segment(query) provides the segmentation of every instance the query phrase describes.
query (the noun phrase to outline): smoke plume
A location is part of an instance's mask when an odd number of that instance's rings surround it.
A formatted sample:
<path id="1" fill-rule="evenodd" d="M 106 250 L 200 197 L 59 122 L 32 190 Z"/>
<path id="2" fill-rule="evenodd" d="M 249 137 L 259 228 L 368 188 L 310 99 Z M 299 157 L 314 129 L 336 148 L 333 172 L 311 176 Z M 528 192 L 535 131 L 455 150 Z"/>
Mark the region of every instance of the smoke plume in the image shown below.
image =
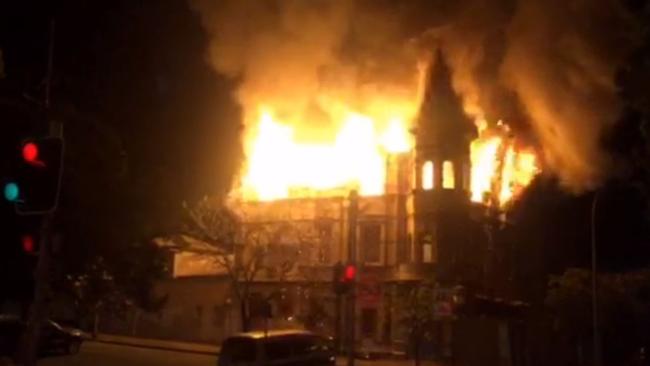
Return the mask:
<path id="1" fill-rule="evenodd" d="M 335 100 L 343 100 L 360 109 L 381 108 L 386 99 L 410 109 L 418 96 L 418 77 L 421 64 L 437 47 L 441 48 L 452 70 L 454 88 L 461 95 L 467 114 L 494 123 L 502 119 L 542 152 L 545 171 L 555 173 L 567 189 L 578 191 L 591 188 L 600 182 L 607 171 L 607 158 L 600 146 L 601 135 L 616 121 L 619 107 L 614 76 L 635 44 L 636 24 L 617 0 L 467 0 L 463 1 L 311 0 L 190 0 L 210 37 L 208 59 L 218 72 L 241 81 L 236 97 L 244 107 L 246 124 L 259 105 L 270 104 L 288 121 L 318 128 L 333 121 L 325 105 Z"/>

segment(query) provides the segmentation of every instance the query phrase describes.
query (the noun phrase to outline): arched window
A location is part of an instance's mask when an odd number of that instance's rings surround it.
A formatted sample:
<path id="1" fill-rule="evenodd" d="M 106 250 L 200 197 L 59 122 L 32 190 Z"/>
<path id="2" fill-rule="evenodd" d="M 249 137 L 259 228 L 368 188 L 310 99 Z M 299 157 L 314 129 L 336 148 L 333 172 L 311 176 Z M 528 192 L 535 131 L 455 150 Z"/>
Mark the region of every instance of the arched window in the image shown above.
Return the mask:
<path id="1" fill-rule="evenodd" d="M 432 161 L 427 161 L 423 164 L 422 169 L 422 180 L 421 184 L 423 189 L 426 190 L 430 190 L 434 188 L 434 166 Z"/>
<path id="2" fill-rule="evenodd" d="M 442 169 L 443 167 L 442 185 L 443 189 L 454 189 L 455 187 L 455 182 L 454 167 L 452 162 L 447 160 L 443 162 Z"/>

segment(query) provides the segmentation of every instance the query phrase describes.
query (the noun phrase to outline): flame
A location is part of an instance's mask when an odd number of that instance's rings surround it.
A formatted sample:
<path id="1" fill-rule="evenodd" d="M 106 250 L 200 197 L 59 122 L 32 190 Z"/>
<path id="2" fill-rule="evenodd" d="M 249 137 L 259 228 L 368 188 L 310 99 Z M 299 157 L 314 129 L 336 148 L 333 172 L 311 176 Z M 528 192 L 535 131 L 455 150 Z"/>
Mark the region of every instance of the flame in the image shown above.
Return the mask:
<path id="1" fill-rule="evenodd" d="M 503 207 L 510 203 L 533 179 L 540 172 L 536 155 L 534 151 L 517 147 L 517 142 L 510 134 L 510 128 L 500 121 L 490 129 L 486 120 L 478 119 L 476 124 L 480 135 L 470 144 L 471 162 L 471 201 Z"/>
<path id="2" fill-rule="evenodd" d="M 389 123 L 388 127 L 382 136 L 382 144 L 388 153 L 401 153 L 409 151 L 411 147 L 411 141 L 403 121 L 398 118 L 393 118 Z"/>
<path id="3" fill-rule="evenodd" d="M 412 154 L 415 146 L 410 130 L 411 124 L 422 103 L 426 69 L 419 66 L 415 90 L 398 92 L 390 89 L 370 89 L 369 94 L 361 98 L 350 98 L 351 94 L 328 91 L 319 92 L 311 98 L 318 107 L 316 114 L 300 105 L 293 105 L 291 100 L 274 100 L 272 96 L 261 97 L 245 105 L 245 122 L 244 145 L 246 160 L 241 172 L 239 186 L 231 192 L 231 198 L 266 201 L 297 197 L 322 197 L 346 194 L 351 189 L 356 189 L 362 196 L 380 195 L 385 192 L 387 177 L 387 163 L 391 154 Z M 470 143 L 470 166 L 469 188 L 465 170 L 460 175 L 451 161 L 427 161 L 423 171 L 422 182 L 411 182 L 413 189 L 419 183 L 421 189 L 468 189 L 471 201 L 495 207 L 504 208 L 515 199 L 540 171 L 535 151 L 521 147 L 506 124 L 499 122 L 493 125 L 481 117 L 474 120 L 479 136 Z M 433 167 L 441 164 L 441 187 L 436 187 Z M 467 115 L 482 116 L 480 107 L 469 108 L 465 105 Z M 355 100 L 355 108 L 344 102 L 349 99 Z M 463 187 L 456 179 L 462 176 Z"/>
<path id="4" fill-rule="evenodd" d="M 375 118 L 344 108 L 338 130 L 332 141 L 303 141 L 298 138 L 295 127 L 278 119 L 272 108 L 264 106 L 259 108 L 256 127 L 250 131 L 247 148 L 247 164 L 240 191 L 244 199 L 266 201 L 294 197 L 326 196 L 339 189 L 357 189 L 361 195 L 380 195 L 384 193 L 386 178 L 386 159 L 391 154 L 411 152 L 414 146 L 409 130 L 408 117 L 393 116 L 386 118 Z M 535 152 L 518 146 L 507 125 L 501 122 L 491 126 L 484 119 L 477 119 L 476 124 L 479 135 L 470 145 L 471 166 L 469 194 L 472 201 L 503 208 L 519 195 L 540 171 Z M 445 160 L 442 164 L 442 189 L 457 189 L 453 163 Z M 429 175 L 423 178 L 423 190 L 433 189 L 433 162 L 426 162 L 431 165 L 424 173 Z"/>
<path id="5" fill-rule="evenodd" d="M 342 123 L 333 141 L 329 142 L 299 141 L 294 128 L 275 117 L 272 108 L 262 107 L 259 111 L 259 116 L 256 130 L 249 142 L 247 157 L 247 170 L 242 180 L 244 198 L 265 201 L 285 198 L 326 195 L 328 191 L 340 188 L 357 188 L 361 195 L 379 195 L 384 193 L 386 174 L 386 157 L 390 154 L 405 152 L 413 149 L 406 119 L 394 116 L 387 119 L 384 130 L 377 129 L 381 123 L 369 116 L 349 110 L 344 113 Z"/>

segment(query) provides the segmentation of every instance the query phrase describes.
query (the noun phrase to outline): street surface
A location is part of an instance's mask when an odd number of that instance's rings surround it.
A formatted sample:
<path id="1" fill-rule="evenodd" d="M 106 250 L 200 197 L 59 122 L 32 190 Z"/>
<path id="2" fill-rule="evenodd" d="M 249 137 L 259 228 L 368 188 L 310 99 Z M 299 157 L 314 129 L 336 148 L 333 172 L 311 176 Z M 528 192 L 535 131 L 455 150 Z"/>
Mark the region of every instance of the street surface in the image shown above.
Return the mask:
<path id="1" fill-rule="evenodd" d="M 39 366 L 147 366 L 151 365 L 160 366 L 216 366 L 216 356 L 136 347 L 94 342 L 85 342 L 79 354 L 72 356 L 57 356 L 44 359 L 39 362 Z M 413 361 L 356 361 L 356 366 L 408 366 L 413 365 Z M 336 365 L 346 365 L 345 359 L 339 359 Z M 429 363 L 423 362 L 423 366 L 434 365 Z"/>
<path id="2" fill-rule="evenodd" d="M 216 356 L 191 353 L 169 351 L 118 345 L 94 342 L 85 342 L 82 346 L 80 353 L 73 356 L 56 356 L 43 359 L 39 362 L 39 366 L 141 366 L 147 366 L 151 365 L 160 366 L 201 366 L 216 366 Z"/>

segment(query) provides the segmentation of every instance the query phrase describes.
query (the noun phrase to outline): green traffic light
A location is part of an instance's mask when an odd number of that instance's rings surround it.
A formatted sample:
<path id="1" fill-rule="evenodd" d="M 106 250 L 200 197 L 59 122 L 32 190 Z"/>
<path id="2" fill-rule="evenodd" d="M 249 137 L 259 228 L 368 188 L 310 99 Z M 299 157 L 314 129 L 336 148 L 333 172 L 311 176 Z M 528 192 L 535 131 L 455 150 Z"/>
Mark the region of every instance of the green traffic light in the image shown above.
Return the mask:
<path id="1" fill-rule="evenodd" d="M 19 188 L 17 184 L 13 182 L 10 182 L 5 184 L 4 189 L 4 196 L 6 200 L 11 202 L 15 202 L 18 200 L 19 194 Z"/>

